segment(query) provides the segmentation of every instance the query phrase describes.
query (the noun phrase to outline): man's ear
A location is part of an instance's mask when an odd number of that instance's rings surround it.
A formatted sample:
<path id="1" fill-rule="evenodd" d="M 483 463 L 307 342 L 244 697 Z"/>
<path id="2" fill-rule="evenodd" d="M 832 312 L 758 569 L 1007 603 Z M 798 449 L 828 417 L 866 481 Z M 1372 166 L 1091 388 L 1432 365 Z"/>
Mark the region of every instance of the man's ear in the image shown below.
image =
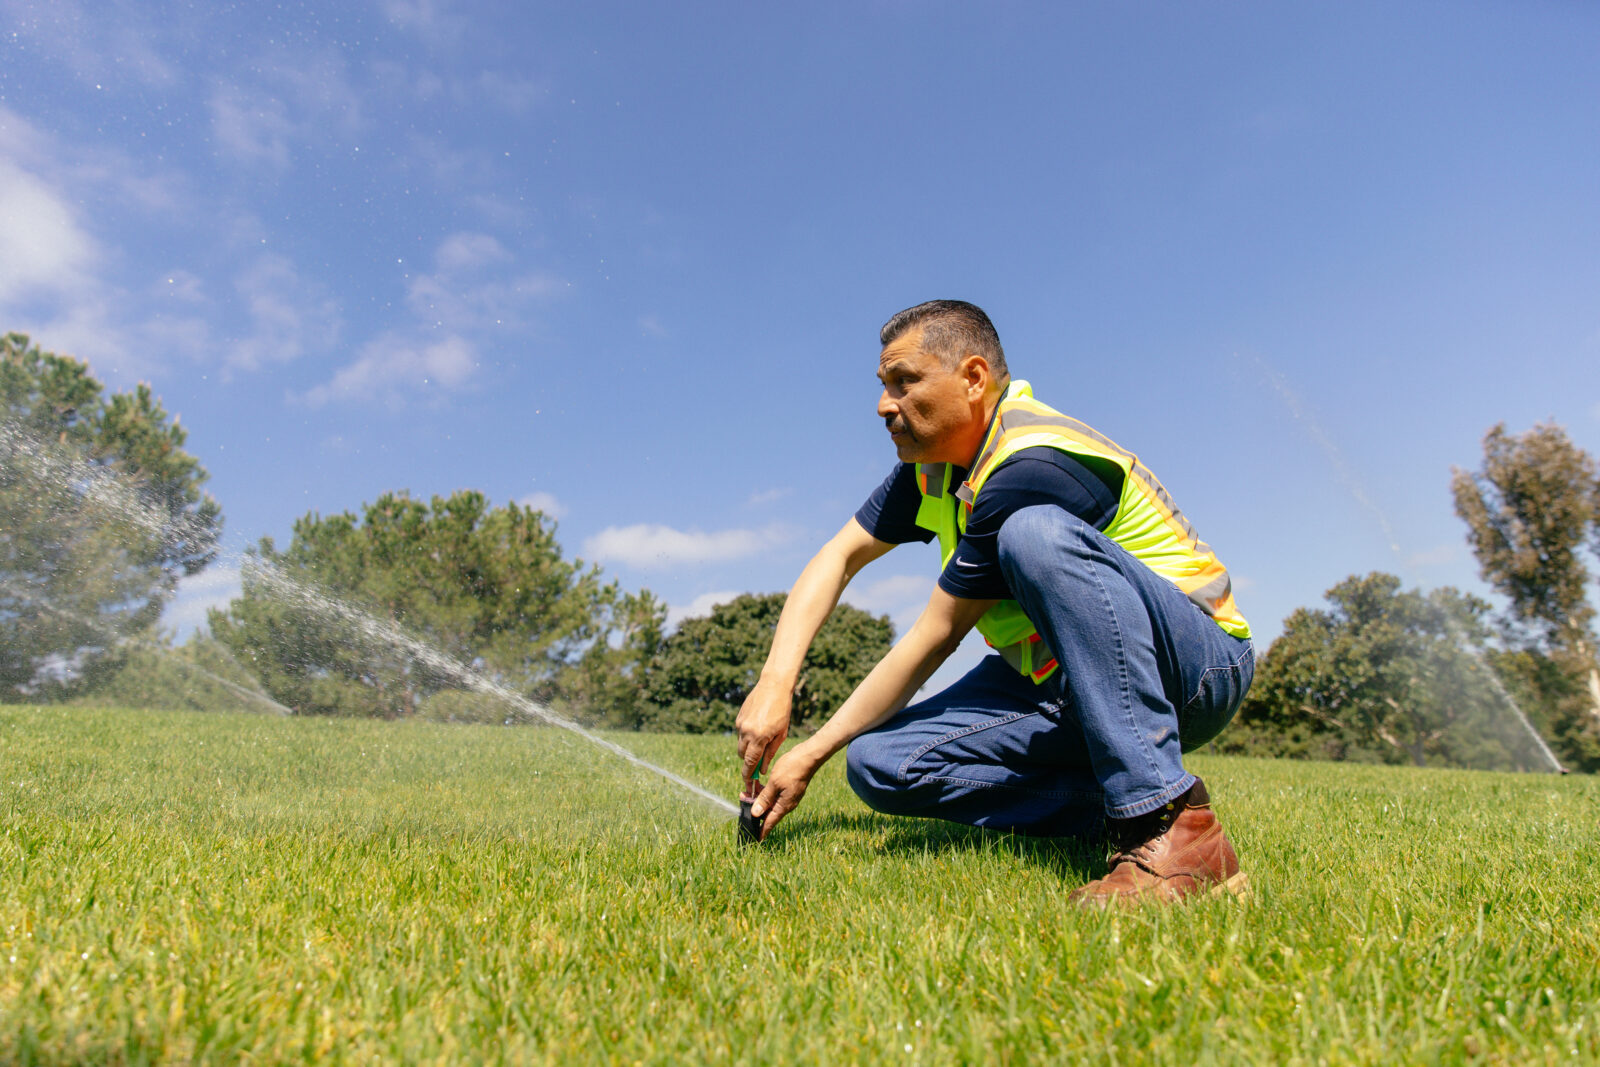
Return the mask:
<path id="1" fill-rule="evenodd" d="M 964 357 L 961 363 L 961 369 L 970 400 L 977 401 L 983 398 L 992 379 L 992 375 L 986 360 L 982 356 L 971 354 Z"/>

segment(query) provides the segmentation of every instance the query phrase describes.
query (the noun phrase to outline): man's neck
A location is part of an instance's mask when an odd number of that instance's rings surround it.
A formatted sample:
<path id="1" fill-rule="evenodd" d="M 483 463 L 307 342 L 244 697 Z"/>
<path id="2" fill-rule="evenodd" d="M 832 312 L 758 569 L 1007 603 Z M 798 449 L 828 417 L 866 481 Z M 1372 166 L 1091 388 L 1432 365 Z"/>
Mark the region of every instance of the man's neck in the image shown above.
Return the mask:
<path id="1" fill-rule="evenodd" d="M 971 453 L 961 465 L 969 471 L 988 440 L 994 429 L 994 424 L 1000 404 L 1009 388 L 1009 379 L 1002 386 L 999 393 L 985 399 L 985 408 L 984 429 Z"/>

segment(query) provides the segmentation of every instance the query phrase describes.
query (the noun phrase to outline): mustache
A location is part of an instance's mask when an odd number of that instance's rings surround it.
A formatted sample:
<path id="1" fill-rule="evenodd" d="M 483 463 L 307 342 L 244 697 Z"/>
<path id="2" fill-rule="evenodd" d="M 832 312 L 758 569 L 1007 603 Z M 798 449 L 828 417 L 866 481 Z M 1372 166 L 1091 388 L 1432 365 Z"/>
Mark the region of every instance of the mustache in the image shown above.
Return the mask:
<path id="1" fill-rule="evenodd" d="M 902 418 L 895 416 L 885 417 L 885 424 L 888 431 L 892 433 L 904 433 L 908 432 L 908 427 Z"/>

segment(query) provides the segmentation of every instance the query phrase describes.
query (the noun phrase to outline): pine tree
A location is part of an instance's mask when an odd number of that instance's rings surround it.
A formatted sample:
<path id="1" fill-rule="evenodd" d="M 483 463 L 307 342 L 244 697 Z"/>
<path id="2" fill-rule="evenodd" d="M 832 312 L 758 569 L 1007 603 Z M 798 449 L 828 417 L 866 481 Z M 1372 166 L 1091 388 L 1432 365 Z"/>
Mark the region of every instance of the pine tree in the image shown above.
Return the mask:
<path id="1" fill-rule="evenodd" d="M 219 505 L 199 489 L 208 476 L 196 458 L 184 450 L 186 433 L 145 384 L 108 396 L 83 361 L 40 350 L 25 335 L 12 333 L 0 338 L 0 699 L 64 697 L 94 684 L 116 665 L 128 638 L 150 634 L 181 577 L 196 573 L 214 558 L 222 522 Z"/>

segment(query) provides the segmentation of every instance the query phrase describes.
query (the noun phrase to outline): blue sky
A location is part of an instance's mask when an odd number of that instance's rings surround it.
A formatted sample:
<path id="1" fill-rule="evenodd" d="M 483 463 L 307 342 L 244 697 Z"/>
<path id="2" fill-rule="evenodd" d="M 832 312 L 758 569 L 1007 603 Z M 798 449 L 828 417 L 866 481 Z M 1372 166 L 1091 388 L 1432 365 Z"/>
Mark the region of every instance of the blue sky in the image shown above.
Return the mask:
<path id="1" fill-rule="evenodd" d="M 931 297 L 965 297 L 992 313 L 1014 368 L 1041 396 L 1140 453 L 1235 574 L 1241 605 L 1265 637 L 1345 575 L 1382 567 L 1415 584 L 1480 587 L 1447 493 L 1451 465 L 1475 466 L 1485 430 L 1553 418 L 1600 455 L 1600 6 L 1572 3 L 728 4 L 496 5 L 430 0 L 232 6 L 0 1 L 0 326 L 85 359 L 114 388 L 147 379 L 188 429 L 226 516 L 230 552 L 267 534 L 284 542 L 297 515 L 353 509 L 391 488 L 426 496 L 467 487 L 547 507 L 566 549 L 689 612 L 735 592 L 781 590 L 894 462 L 875 408 L 876 327 L 894 310 Z M 932 586 L 933 549 L 896 551 L 860 577 L 850 598 L 907 626 Z M 188 587 L 168 621 L 185 628 L 238 580 L 228 558 Z"/>

